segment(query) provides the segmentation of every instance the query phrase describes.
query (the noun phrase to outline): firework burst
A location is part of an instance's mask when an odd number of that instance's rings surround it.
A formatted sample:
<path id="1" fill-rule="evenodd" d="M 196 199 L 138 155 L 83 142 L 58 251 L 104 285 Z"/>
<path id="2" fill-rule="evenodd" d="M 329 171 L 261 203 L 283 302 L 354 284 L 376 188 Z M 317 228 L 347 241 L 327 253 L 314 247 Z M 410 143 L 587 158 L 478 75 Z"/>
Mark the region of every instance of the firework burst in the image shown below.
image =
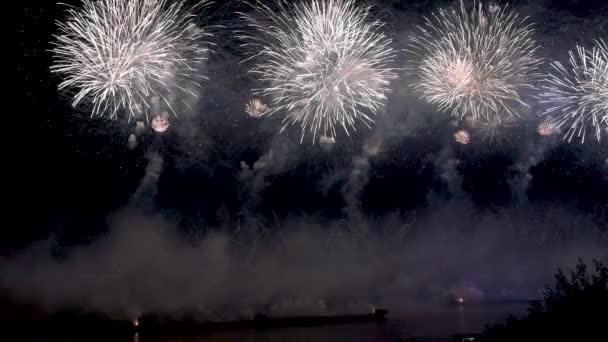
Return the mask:
<path id="1" fill-rule="evenodd" d="M 260 118 L 270 111 L 270 108 L 259 99 L 258 98 L 254 98 L 247 103 L 245 107 L 245 111 L 248 116 L 252 118 Z"/>
<path id="2" fill-rule="evenodd" d="M 208 50 L 201 42 L 209 34 L 195 25 L 192 11 L 206 2 L 201 0 L 196 6 L 187 8 L 181 0 L 170 4 L 165 0 L 85 0 L 82 8 L 69 8 L 66 22 L 58 22 L 59 32 L 53 47 L 54 62 L 50 69 L 64 78 L 59 89 L 69 88 L 76 90 L 73 101 L 74 106 L 86 99 L 92 103 L 92 116 L 108 114 L 112 119 L 123 113 L 129 118 L 149 112 L 151 99 L 156 96 L 174 113 L 172 102 L 183 95 L 198 96 L 194 89 L 200 86 L 199 66 L 206 58 Z"/>
<path id="3" fill-rule="evenodd" d="M 461 118 L 467 116 L 477 119 L 490 120 L 492 116 L 501 115 L 518 116 L 517 106 L 528 106 L 523 100 L 526 91 L 535 89 L 533 83 L 540 75 L 537 70 L 541 61 L 536 55 L 537 45 L 533 39 L 533 31 L 529 25 L 515 13 L 492 4 L 485 9 L 482 3 L 474 1 L 472 11 L 466 8 L 463 0 L 460 5 L 449 9 L 442 9 L 425 20 L 425 24 L 418 28 L 418 32 L 410 37 L 411 41 L 408 50 L 419 58 L 411 70 L 421 78 L 414 88 L 427 101 L 438 106 L 440 110 Z"/>
<path id="4" fill-rule="evenodd" d="M 542 136 L 548 136 L 552 135 L 558 131 L 558 129 L 556 126 L 555 122 L 551 119 L 546 119 L 539 123 L 537 127 L 537 133 Z"/>
<path id="5" fill-rule="evenodd" d="M 168 119 L 168 113 L 164 112 L 163 115 L 156 116 L 152 121 L 151 125 L 153 130 L 159 133 L 162 133 L 168 130 L 170 123 Z"/>
<path id="6" fill-rule="evenodd" d="M 466 145 L 470 143 L 470 137 L 469 133 L 465 130 L 458 130 L 454 135 L 454 140 L 458 143 L 464 145 Z"/>
<path id="7" fill-rule="evenodd" d="M 396 52 L 390 47 L 391 40 L 380 31 L 383 25 L 377 21 L 369 21 L 370 7 L 357 7 L 354 0 L 307 0 L 293 3 L 277 0 L 278 11 L 258 1 L 253 7 L 253 13 L 243 15 L 252 31 L 241 36 L 255 52 L 250 59 L 256 63 L 250 71 L 265 85 L 255 93 L 272 98 L 273 109 L 270 113 L 284 113 L 282 131 L 292 125 L 301 125 L 302 140 L 307 132 L 313 134 L 313 142 L 317 134 L 334 138 L 339 128 L 348 133 L 359 123 L 369 126 L 373 121 L 372 117 L 385 103 L 391 80 L 397 76 L 391 65 Z"/>
<path id="8" fill-rule="evenodd" d="M 570 142 L 574 137 L 580 138 L 583 143 L 587 134 L 587 129 L 591 129 L 599 142 L 602 126 L 608 127 L 608 50 L 607 43 L 601 38 L 590 51 L 578 45 L 575 51 L 569 51 L 570 58 L 567 66 L 563 65 L 558 61 L 551 64 L 554 73 L 549 74 L 545 93 L 541 94 L 542 102 L 553 105 L 544 113 L 554 117 L 557 127 L 561 128 L 566 132 L 563 138 Z"/>
<path id="9" fill-rule="evenodd" d="M 518 120 L 514 117 L 506 116 L 502 119 L 498 116 L 493 116 L 489 118 L 480 117 L 482 118 L 471 120 L 471 126 L 480 137 L 482 142 L 486 142 L 492 146 L 502 147 L 507 143 L 513 142 L 519 126 Z"/>

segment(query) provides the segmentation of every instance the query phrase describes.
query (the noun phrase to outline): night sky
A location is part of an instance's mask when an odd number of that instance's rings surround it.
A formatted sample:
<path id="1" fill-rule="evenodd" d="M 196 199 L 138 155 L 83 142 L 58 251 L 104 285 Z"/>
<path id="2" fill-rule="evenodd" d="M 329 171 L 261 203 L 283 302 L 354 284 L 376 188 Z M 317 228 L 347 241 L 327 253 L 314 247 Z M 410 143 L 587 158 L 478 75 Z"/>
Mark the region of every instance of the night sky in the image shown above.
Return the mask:
<path id="1" fill-rule="evenodd" d="M 17 216 L 18 227 L 3 230 L 3 250 L 14 248 L 28 241 L 45 237 L 52 232 L 68 242 L 86 241 L 103 230 L 104 217 L 127 203 L 129 196 L 135 189 L 147 163 L 143 147 L 130 152 L 125 146 L 129 132 L 118 123 L 88 118 L 85 110 L 71 108 L 69 97 L 57 91 L 58 77 L 50 74 L 50 39 L 56 29 L 54 23 L 64 12 L 61 6 L 46 1 L 44 5 L 24 4 L 17 34 L 18 54 L 17 62 L 18 84 L 14 87 L 24 96 L 25 106 L 18 115 L 19 127 L 25 128 L 16 147 L 21 149 L 18 176 L 20 180 L 18 206 L 28 214 Z M 211 225 L 221 224 L 220 211 L 233 220 L 249 199 L 237 181 L 241 160 L 251 165 L 265 151 L 275 133 L 245 117 L 236 104 L 247 98 L 248 80 L 243 71 L 227 66 L 215 72 L 223 74 L 221 84 L 213 82 L 207 86 L 210 94 L 221 93 L 225 88 L 242 93 L 240 99 L 204 98 L 204 113 L 187 121 L 201 129 L 183 146 L 177 146 L 182 138 L 170 132 L 161 138 L 150 133 L 145 144 L 159 145 L 167 164 L 160 181 L 157 201 L 158 209 L 182 217 L 201 217 Z M 372 176 L 362 191 L 361 205 L 367 215 L 424 208 L 429 193 L 450 196 L 436 166 L 429 157 L 450 143 L 444 121 L 421 129 L 412 136 L 391 139 L 378 158 L 371 162 Z M 308 214 L 334 220 L 344 216 L 339 179 L 327 189 L 321 189 L 318 180 L 333 172 L 339 174 L 352 163 L 348 156 L 360 149 L 362 137 L 370 134 L 364 131 L 341 141 L 332 151 L 325 153 L 317 146 L 297 146 L 301 157 L 294 161 L 281 173 L 270 176 L 255 208 L 262 217 Z M 550 148 L 530 171 L 533 178 L 526 195 L 532 203 L 547 201 L 566 202 L 589 214 L 607 201 L 608 187 L 600 155 L 589 150 L 606 147 L 559 143 Z M 522 146 L 513 146 L 497 151 L 488 151 L 488 146 L 477 146 L 465 152 L 465 160 L 457 171 L 462 177 L 462 188 L 481 210 L 510 205 L 514 196 L 507 182 Z M 599 8 L 601 1 L 554 1 L 548 8 L 584 18 Z M 394 1 L 384 5 L 396 11 L 407 9 L 425 13 L 436 4 L 426 1 L 412 3 Z M 232 63 L 235 55 L 225 49 L 212 56 L 211 64 Z M 218 21 L 230 15 L 222 13 L 212 19 Z"/>
<path id="2" fill-rule="evenodd" d="M 158 134 L 149 129 L 138 138 L 138 146 L 131 150 L 126 145 L 134 123 L 90 117 L 86 107 L 72 108 L 70 94 L 56 90 L 61 78 L 50 73 L 52 36 L 56 31 L 55 21 L 63 18 L 65 7 L 46 0 L 42 6 L 28 1 L 20 3 L 22 19 L 16 21 L 17 84 L 8 86 L 17 90 L 19 107 L 15 113 L 18 123 L 4 128 L 13 138 L 4 148 L 17 151 L 15 161 L 5 165 L 15 174 L 4 182 L 15 194 L 8 195 L 16 209 L 9 210 L 9 223 L 1 230 L 0 255 L 10 258 L 37 241 L 52 241 L 52 258 L 61 259 L 74 247 L 91 245 L 113 231 L 115 217 L 129 209 L 152 221 L 162 216 L 180 236 L 204 235 L 211 231 L 229 231 L 252 224 L 289 231 L 286 222 L 304 222 L 324 226 L 365 222 L 384 222 L 395 216 L 399 222 L 422 222 L 420 227 L 432 227 L 435 218 L 444 225 L 465 206 L 474 212 L 460 223 L 464 230 L 470 222 L 497 222 L 495 227 L 517 226 L 499 223 L 513 212 L 512 222 L 536 222 L 538 216 L 554 212 L 566 218 L 582 216 L 584 224 L 605 234 L 608 222 L 608 141 L 564 142 L 559 139 L 542 140 L 536 133 L 538 105 L 534 105 L 528 118 L 522 120 L 510 140 L 497 147 L 479 141 L 462 147 L 453 141 L 454 126 L 450 118 L 413 96 L 406 80 L 395 81 L 386 111 L 378 116 L 371 130 L 362 127 L 350 136 L 340 135 L 333 146 L 301 142 L 298 129 L 279 133 L 279 118 L 256 120 L 246 117 L 243 107 L 256 83 L 240 62 L 243 57 L 229 29 L 238 24 L 237 1 L 212 5 L 205 11 L 213 14 L 205 23 L 226 26 L 215 33 L 216 52 L 209 59 L 207 71 L 210 81 L 205 84 L 195 115 L 179 117 L 165 134 Z M 608 28 L 608 11 L 603 0 L 511 1 L 513 7 L 532 17 L 545 59 L 562 58 L 576 43 L 589 44 L 596 33 Z M 398 47 L 417 20 L 448 1 L 381 0 L 378 4 Z M 135 203 L 134 196 L 146 174 L 151 152 L 161 156 L 164 163 L 149 203 Z M 263 171 L 252 169 L 273 154 Z M 78 6 L 79 1 L 65 1 Z"/>

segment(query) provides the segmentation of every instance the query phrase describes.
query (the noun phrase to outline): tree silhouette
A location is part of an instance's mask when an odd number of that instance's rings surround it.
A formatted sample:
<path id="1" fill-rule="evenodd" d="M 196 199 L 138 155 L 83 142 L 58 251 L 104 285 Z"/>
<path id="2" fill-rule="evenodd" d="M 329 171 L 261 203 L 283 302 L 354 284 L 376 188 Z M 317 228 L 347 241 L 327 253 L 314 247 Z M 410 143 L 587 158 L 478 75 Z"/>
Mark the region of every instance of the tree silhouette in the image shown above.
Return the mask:
<path id="1" fill-rule="evenodd" d="M 608 336 L 608 329 L 606 328 L 608 303 L 608 266 L 603 262 L 596 260 L 592 261 L 593 273 L 589 274 L 587 264 L 580 260 L 574 271 L 570 271 L 569 277 L 560 269 L 555 276 L 556 283 L 554 288 L 546 288 L 543 300 L 531 301 L 528 310 L 528 315 L 521 318 L 510 316 L 505 323 L 486 327 L 481 341 L 578 341 L 605 340 Z"/>

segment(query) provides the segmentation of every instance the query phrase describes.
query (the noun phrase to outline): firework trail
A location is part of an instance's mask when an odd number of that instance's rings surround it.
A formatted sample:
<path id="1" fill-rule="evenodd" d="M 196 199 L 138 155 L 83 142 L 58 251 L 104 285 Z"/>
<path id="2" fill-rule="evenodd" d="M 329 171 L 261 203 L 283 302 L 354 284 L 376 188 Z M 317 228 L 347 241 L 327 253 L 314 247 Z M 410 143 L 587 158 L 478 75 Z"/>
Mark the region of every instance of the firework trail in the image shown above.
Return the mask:
<path id="1" fill-rule="evenodd" d="M 148 152 L 147 158 L 148 160 L 148 164 L 145 170 L 145 174 L 142 178 L 138 187 L 130 200 L 132 205 L 138 206 L 143 209 L 153 208 L 155 197 L 158 191 L 158 183 L 163 167 L 163 159 L 161 155 L 156 152 Z"/>
<path id="2" fill-rule="evenodd" d="M 570 58 L 567 66 L 563 65 L 558 61 L 551 64 L 554 72 L 548 75 L 548 86 L 545 86 L 546 92 L 541 94 L 542 102 L 553 105 L 544 114 L 554 116 L 557 127 L 565 131 L 564 139 L 570 141 L 575 137 L 580 138 L 583 143 L 587 134 L 587 129 L 591 128 L 600 142 L 602 126 L 608 127 L 608 51 L 607 42 L 600 38 L 590 52 L 583 47 L 577 46 L 576 51 L 569 51 Z"/>
<path id="3" fill-rule="evenodd" d="M 301 142 L 306 133 L 312 133 L 314 141 L 317 134 L 333 138 L 340 128 L 347 134 L 359 123 L 370 126 L 377 111 L 385 105 L 391 79 L 397 78 L 395 71 L 391 66 L 396 52 L 390 47 L 391 39 L 380 31 L 383 24 L 377 21 L 368 21 L 371 7 L 357 7 L 354 0 L 307 0 L 293 3 L 277 0 L 277 11 L 259 1 L 254 3 L 252 13 L 243 15 L 251 30 L 241 36 L 255 52 L 250 59 L 255 62 L 250 71 L 265 85 L 254 93 L 272 98 L 273 109 L 269 113 L 284 113 L 282 131 L 288 127 L 296 124 L 301 126 Z"/>
<path id="4" fill-rule="evenodd" d="M 208 50 L 202 42 L 209 34 L 195 25 L 193 12 L 196 8 L 204 5 L 206 1 L 199 2 L 196 6 L 187 8 L 181 0 L 170 4 L 165 0 L 85 0 L 82 8 L 69 8 L 66 22 L 58 22 L 59 32 L 53 47 L 54 61 L 51 70 L 63 77 L 59 89 L 69 88 L 76 90 L 73 101 L 73 107 L 86 99 L 92 102 L 92 116 L 102 115 L 107 112 L 112 119 L 120 113 L 132 118 L 150 110 L 150 99 L 156 96 L 176 115 L 171 103 L 177 98 L 183 100 L 180 95 L 198 96 L 192 89 L 200 86 L 201 77 L 198 68 L 206 58 Z"/>
<path id="5" fill-rule="evenodd" d="M 420 79 L 414 88 L 427 101 L 438 106 L 440 110 L 461 118 L 467 116 L 477 119 L 490 120 L 492 116 L 518 116 L 518 106 L 527 106 L 522 98 L 526 91 L 535 89 L 533 83 L 540 75 L 537 70 L 541 61 L 536 55 L 537 45 L 533 38 L 533 31 L 529 25 L 515 13 L 495 5 L 491 5 L 485 9 L 481 2 L 473 1 L 473 8 L 469 11 L 462 0 L 459 5 L 449 9 L 442 9 L 425 20 L 425 24 L 417 29 L 418 33 L 410 37 L 411 41 L 407 50 L 418 57 L 411 71 L 419 75 Z"/>

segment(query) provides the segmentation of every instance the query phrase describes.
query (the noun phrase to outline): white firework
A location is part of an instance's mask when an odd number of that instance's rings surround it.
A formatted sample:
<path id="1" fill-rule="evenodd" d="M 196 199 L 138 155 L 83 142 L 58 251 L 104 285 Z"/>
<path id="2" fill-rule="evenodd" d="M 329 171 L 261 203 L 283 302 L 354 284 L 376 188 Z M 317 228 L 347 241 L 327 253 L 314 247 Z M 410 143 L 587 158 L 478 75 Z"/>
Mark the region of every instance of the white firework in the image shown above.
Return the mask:
<path id="1" fill-rule="evenodd" d="M 470 137 L 469 133 L 465 130 L 458 130 L 454 135 L 454 137 L 455 141 L 459 143 L 459 144 L 466 145 L 470 143 Z"/>
<path id="2" fill-rule="evenodd" d="M 553 71 L 548 77 L 548 84 L 545 88 L 546 92 L 541 94 L 542 102 L 551 104 L 544 114 L 554 116 L 557 127 L 565 131 L 564 139 L 570 141 L 576 136 L 584 143 L 588 128 L 591 129 L 597 140 L 600 142 L 602 126 L 608 127 L 608 50 L 607 43 L 600 38 L 592 49 L 588 50 L 578 45 L 575 51 L 569 51 L 570 58 L 566 67 L 558 61 L 551 64 Z"/>
<path id="3" fill-rule="evenodd" d="M 471 120 L 471 125 L 481 139 L 482 142 L 486 142 L 491 146 L 502 147 L 507 143 L 512 143 L 514 140 L 520 123 L 514 117 L 506 116 L 502 118 L 497 115 L 489 118 L 482 117 L 478 119 Z"/>
<path id="4" fill-rule="evenodd" d="M 154 118 L 151 125 L 154 131 L 159 132 L 157 133 L 162 133 L 168 130 L 170 123 L 168 117 L 168 115 L 159 115 Z"/>
<path id="5" fill-rule="evenodd" d="M 151 99 L 156 96 L 174 113 L 172 102 L 177 98 L 183 99 L 182 95 L 197 96 L 196 88 L 200 86 L 199 66 L 206 58 L 208 49 L 202 41 L 209 35 L 195 24 L 193 10 L 203 5 L 205 0 L 192 7 L 185 6 L 183 1 L 170 2 L 165 0 L 83 0 L 83 7 L 68 9 L 66 22 L 58 22 L 59 31 L 53 47 L 54 61 L 51 70 L 63 77 L 59 89 L 69 88 L 76 90 L 73 101 L 74 107 L 85 99 L 92 103 L 92 116 L 107 114 L 113 119 L 120 113 L 131 117 L 149 112 Z"/>
<path id="6" fill-rule="evenodd" d="M 270 108 L 258 98 L 254 98 L 247 103 L 245 107 L 245 111 L 249 117 L 254 118 L 260 118 L 270 111 Z"/>
<path id="7" fill-rule="evenodd" d="M 493 116 L 518 116 L 518 106 L 527 106 L 523 99 L 527 91 L 535 89 L 534 81 L 540 77 L 538 70 L 541 60 L 536 54 L 537 45 L 533 38 L 533 29 L 518 14 L 495 5 L 490 5 L 486 10 L 481 2 L 472 1 L 473 7 L 469 12 L 462 0 L 459 6 L 440 10 L 429 18 L 425 18 L 425 24 L 417 29 L 417 33 L 410 36 L 411 42 L 407 50 L 418 57 L 411 71 L 420 77 L 414 88 L 426 101 L 438 105 L 440 110 L 461 118 L 469 116 L 475 119 L 483 118 L 488 121 Z"/>
<path id="8" fill-rule="evenodd" d="M 558 131 L 558 129 L 556 126 L 555 122 L 551 119 L 547 119 L 538 124 L 537 133 L 542 136 L 548 136 L 552 135 Z"/>
<path id="9" fill-rule="evenodd" d="M 339 128 L 348 134 L 359 123 L 370 126 L 377 111 L 386 104 L 391 79 L 396 77 L 395 69 L 391 67 L 396 52 L 390 47 L 391 39 L 381 32 L 383 24 L 378 21 L 367 20 L 370 16 L 370 7 L 357 7 L 354 0 L 305 0 L 291 3 L 285 0 L 276 0 L 278 11 L 258 0 L 254 5 L 252 13 L 243 15 L 249 24 L 250 31 L 240 37 L 246 39 L 246 45 L 256 50 L 251 59 L 255 64 L 250 71 L 265 85 L 255 93 L 272 98 L 273 109 L 270 113 L 281 113 L 284 117 L 281 131 L 292 125 L 301 125 L 302 141 L 306 133 L 312 133 L 314 142 L 316 134 L 334 138 Z"/>

